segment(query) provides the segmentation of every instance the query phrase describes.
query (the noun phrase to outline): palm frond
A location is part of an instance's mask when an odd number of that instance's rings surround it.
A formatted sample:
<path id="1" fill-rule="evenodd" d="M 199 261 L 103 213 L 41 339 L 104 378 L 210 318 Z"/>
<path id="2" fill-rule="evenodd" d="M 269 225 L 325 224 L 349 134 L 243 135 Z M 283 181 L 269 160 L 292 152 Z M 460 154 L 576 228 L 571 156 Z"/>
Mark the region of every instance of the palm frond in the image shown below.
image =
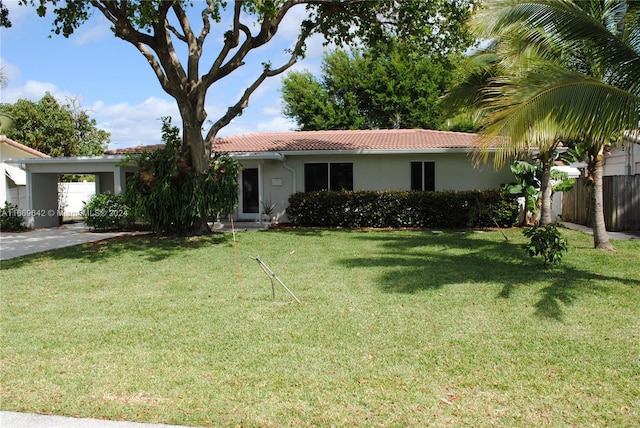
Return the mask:
<path id="1" fill-rule="evenodd" d="M 640 97 L 596 79 L 570 71 L 558 65 L 546 64 L 546 66 L 533 69 L 516 80 L 511 76 L 496 77 L 485 91 L 483 108 L 487 113 L 484 120 L 481 148 L 485 153 L 495 142 L 497 137 L 501 137 L 504 144 L 496 146 L 498 152 L 494 161 L 499 163 L 530 146 L 536 146 L 542 149 L 556 138 L 578 138 L 587 134 L 595 141 L 608 142 L 612 135 L 619 134 L 626 129 L 636 129 L 640 120 Z"/>
<path id="2" fill-rule="evenodd" d="M 473 26 L 481 37 L 511 37 L 531 45 L 545 46 L 556 45 L 570 50 L 587 43 L 591 52 L 595 54 L 607 70 L 607 77 L 612 84 L 640 95 L 640 54 L 637 41 L 625 40 L 606 26 L 619 19 L 624 7 L 618 2 L 608 2 L 607 8 L 595 16 L 579 6 L 588 6 L 591 2 L 576 2 L 564 0 L 537 0 L 522 2 L 514 0 L 498 0 L 488 3 L 475 17 Z M 636 27 L 638 23 L 637 19 L 626 24 L 629 28 L 626 34 L 633 35 L 637 33 Z"/>

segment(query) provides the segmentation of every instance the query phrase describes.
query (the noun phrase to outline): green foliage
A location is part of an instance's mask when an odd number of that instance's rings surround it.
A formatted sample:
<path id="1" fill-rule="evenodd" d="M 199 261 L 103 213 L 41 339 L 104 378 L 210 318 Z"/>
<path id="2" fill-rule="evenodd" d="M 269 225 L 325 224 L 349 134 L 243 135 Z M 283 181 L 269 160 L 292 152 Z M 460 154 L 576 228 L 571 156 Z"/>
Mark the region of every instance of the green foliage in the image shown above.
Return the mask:
<path id="1" fill-rule="evenodd" d="M 289 73 L 283 80 L 282 92 L 284 101 L 283 110 L 285 115 L 296 120 L 301 130 L 348 129 L 382 129 L 407 128 L 440 129 L 444 123 L 438 100 L 453 78 L 454 66 L 450 57 L 431 57 L 419 55 L 394 40 L 368 49 L 350 51 L 338 50 L 324 55 L 320 80 L 307 71 Z"/>
<path id="2" fill-rule="evenodd" d="M 547 267 L 549 263 L 556 265 L 560 264 L 564 252 L 568 252 L 567 242 L 562 236 L 555 225 L 549 224 L 543 227 L 534 227 L 526 229 L 523 233 L 525 237 L 529 238 L 530 242 L 524 245 L 524 249 L 529 256 L 533 257 L 538 255 L 542 255 L 544 259 L 544 266 Z"/>
<path id="3" fill-rule="evenodd" d="M 528 213 L 535 215 L 537 208 L 537 202 L 540 195 L 540 188 L 541 184 L 539 176 L 542 172 L 542 164 L 538 163 L 534 164 L 524 161 L 516 161 L 509 167 L 515 177 L 516 181 L 505 186 L 506 190 L 512 195 L 525 198 L 525 208 Z"/>
<path id="4" fill-rule="evenodd" d="M 407 191 L 323 191 L 299 193 L 290 196 L 287 211 L 288 218 L 294 225 L 307 226 L 344 227 L 348 228 L 361 227 L 392 228 L 409 227 L 425 228 L 430 227 L 482 227 L 498 225 L 508 227 L 513 225 L 518 215 L 517 202 L 506 193 L 497 190 L 477 191 L 449 191 L 429 192 Z"/>
<path id="5" fill-rule="evenodd" d="M 85 224 L 89 227 L 95 230 L 116 230 L 125 228 L 131 225 L 135 220 L 132 210 L 126 205 L 122 194 L 114 195 L 110 193 L 97 193 L 91 197 L 89 201 L 84 204 L 82 215 L 84 216 Z"/>
<path id="6" fill-rule="evenodd" d="M 5 201 L 5 205 L 0 210 L 0 230 L 5 231 L 19 231 L 25 229 L 24 220 L 24 216 L 20 215 L 18 210 L 18 206 Z"/>
<path id="7" fill-rule="evenodd" d="M 0 0 L 0 27 L 4 27 L 9 28 L 13 25 L 12 24 L 8 17 L 9 13 L 9 12 L 6 6 L 4 5 L 2 0 Z"/>
<path id="8" fill-rule="evenodd" d="M 72 100 L 65 104 L 60 104 L 51 94 L 46 93 L 41 100 L 36 103 L 22 98 L 13 104 L 0 104 L 0 111 L 12 118 L 12 125 L 6 132 L 7 137 L 53 157 L 72 156 L 83 156 L 102 155 L 108 145 L 110 134 L 97 128 L 96 120 L 89 117 L 87 113 L 77 105 L 76 100 Z"/>
<path id="9" fill-rule="evenodd" d="M 214 218 L 219 214 L 232 212 L 237 203 L 237 179 L 239 172 L 239 164 L 227 155 L 216 155 L 209 163 L 209 170 L 202 172 L 196 171 L 192 164 L 190 150 L 181 140 L 179 129 L 171 124 L 171 118 L 163 118 L 162 135 L 165 148 L 129 157 L 124 161 L 137 163 L 138 169 L 134 176 L 127 184 L 125 200 L 133 209 L 136 216 L 148 223 L 155 233 L 176 234 L 189 234 L 204 220 Z"/>

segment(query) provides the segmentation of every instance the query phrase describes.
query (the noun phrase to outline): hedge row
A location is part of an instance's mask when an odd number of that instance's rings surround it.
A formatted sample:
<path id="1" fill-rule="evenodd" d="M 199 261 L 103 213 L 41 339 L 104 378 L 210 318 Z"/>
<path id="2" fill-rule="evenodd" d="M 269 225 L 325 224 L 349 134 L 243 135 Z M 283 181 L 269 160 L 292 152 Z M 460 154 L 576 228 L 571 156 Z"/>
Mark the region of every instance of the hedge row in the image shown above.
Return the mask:
<path id="1" fill-rule="evenodd" d="M 290 196 L 287 211 L 288 218 L 293 225 L 302 226 L 343 227 L 348 228 L 367 227 L 384 228 L 388 227 L 397 228 L 405 227 L 430 228 L 483 227 L 491 226 L 510 227 L 516 223 L 518 215 L 518 205 L 516 200 L 506 192 L 499 190 L 487 190 L 485 191 L 444 191 L 432 192 L 410 191 L 320 191 L 305 193 L 297 193 Z"/>

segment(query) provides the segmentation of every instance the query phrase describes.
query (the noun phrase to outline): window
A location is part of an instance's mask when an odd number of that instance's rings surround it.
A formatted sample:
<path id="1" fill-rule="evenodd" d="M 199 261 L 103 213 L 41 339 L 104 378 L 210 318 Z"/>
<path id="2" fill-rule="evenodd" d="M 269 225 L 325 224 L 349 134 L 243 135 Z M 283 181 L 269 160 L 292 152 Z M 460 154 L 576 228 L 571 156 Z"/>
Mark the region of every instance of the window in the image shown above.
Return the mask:
<path id="1" fill-rule="evenodd" d="M 411 190 L 428 191 L 435 191 L 435 162 L 411 162 Z"/>
<path id="2" fill-rule="evenodd" d="M 327 189 L 336 191 L 343 190 L 353 190 L 353 163 L 308 163 L 304 165 L 305 191 L 308 192 Z"/>

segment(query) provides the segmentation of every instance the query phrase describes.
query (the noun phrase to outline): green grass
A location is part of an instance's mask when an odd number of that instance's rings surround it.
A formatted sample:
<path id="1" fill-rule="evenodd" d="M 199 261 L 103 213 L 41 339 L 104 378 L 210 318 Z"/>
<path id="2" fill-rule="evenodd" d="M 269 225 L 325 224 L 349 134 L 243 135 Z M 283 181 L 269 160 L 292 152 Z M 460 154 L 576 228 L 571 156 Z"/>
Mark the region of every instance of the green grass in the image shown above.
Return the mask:
<path id="1" fill-rule="evenodd" d="M 328 231 L 311 229 L 237 234 L 240 282 L 231 235 L 192 239 L 126 238 L 64 249 L 2 262 L 1 287 L 0 385 L 2 410 L 201 426 L 279 427 L 284 426 L 638 426 L 640 422 L 640 241 L 616 241 L 617 253 L 592 250 L 592 237 L 564 229 L 570 248 L 559 266 L 543 270 L 542 259 L 524 256 L 521 231 L 508 231 L 509 243 L 497 232 Z M 270 280 L 250 256 L 260 256 L 304 303 L 297 305 L 279 285 L 276 289 L 277 305 L 272 302 Z M 280 265 L 292 250 L 296 250 L 282 269 Z"/>

